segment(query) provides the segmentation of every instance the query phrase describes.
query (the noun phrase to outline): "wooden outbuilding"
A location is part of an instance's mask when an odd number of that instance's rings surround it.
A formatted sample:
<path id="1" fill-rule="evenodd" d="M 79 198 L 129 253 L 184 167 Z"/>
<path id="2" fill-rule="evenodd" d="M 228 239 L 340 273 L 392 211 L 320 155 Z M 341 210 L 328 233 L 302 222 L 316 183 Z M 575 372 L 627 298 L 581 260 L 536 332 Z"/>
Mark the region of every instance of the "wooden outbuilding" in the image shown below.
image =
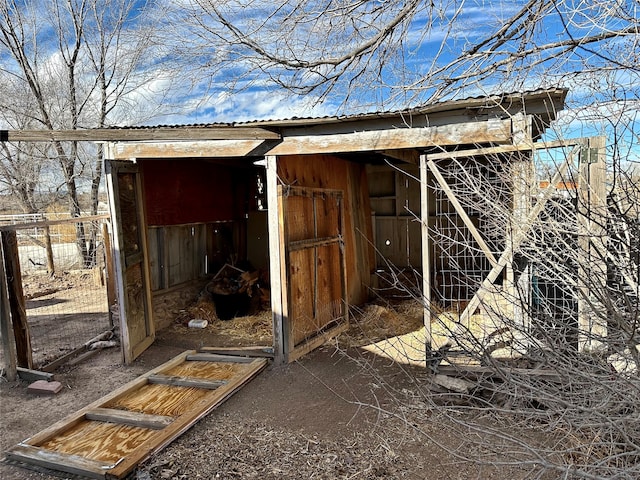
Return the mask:
<path id="1" fill-rule="evenodd" d="M 180 314 L 204 296 L 213 295 L 220 320 L 245 313 L 246 290 L 260 284 L 269 295 L 273 344 L 228 346 L 204 343 L 184 353 L 8 450 L 8 459 L 97 478 L 125 478 L 143 460 L 173 440 L 265 368 L 268 360 L 245 356 L 273 356 L 276 363 L 292 362 L 348 327 L 350 306 L 365 304 L 375 294 L 404 292 L 423 304 L 425 345 L 419 345 L 421 363 L 436 372 L 445 351 L 435 327 L 447 327 L 447 335 L 466 353 L 492 354 L 483 342 L 506 328 L 527 333 L 536 347 L 535 330 L 571 324 L 571 336 L 558 336 L 564 348 L 597 349 L 607 331 L 606 318 L 593 313 L 601 307 L 593 293 L 607 285 L 607 267 L 604 259 L 607 231 L 598 219 L 606 218 L 604 138 L 540 141 L 564 105 L 566 90 L 552 89 L 441 102 L 412 110 L 333 117 L 221 124 L 58 131 L 1 131 L 0 141 L 90 141 L 103 143 L 111 217 L 112 261 L 117 294 L 110 310 L 119 320 L 123 360 L 129 364 L 154 342 L 157 332 L 172 327 Z M 561 254 L 568 245 L 591 259 L 565 275 L 556 275 L 544 253 Z M 560 196 L 571 206 L 567 226 L 554 237 L 542 235 L 553 212 L 549 199 Z M 553 176 L 542 189 L 533 165 L 536 150 L 552 151 Z M 468 392 L 467 382 L 438 374 L 435 383 L 460 394 Z M 3 340 L 8 338 L 8 311 L 0 311 Z M 543 253 L 522 260 L 523 252 L 541 243 Z M 551 272 L 544 281 L 535 269 Z M 8 339 L 2 346 L 12 356 Z M 477 364 L 476 373 L 489 373 Z"/>
<path id="2" fill-rule="evenodd" d="M 168 325 L 166 297 L 192 302 L 203 285 L 202 279 L 228 264 L 246 264 L 269 271 L 274 353 L 277 361 L 291 361 L 341 330 L 348 318 L 349 306 L 367 302 L 379 274 L 391 268 L 412 269 L 422 281 L 424 299 L 430 300 L 436 282 L 448 273 L 437 271 L 437 248 L 429 239 L 429 223 L 434 215 L 434 193 L 429 185 L 443 177 L 434 160 L 464 155 L 476 158 L 497 154 L 508 161 L 511 154 L 526 158 L 563 106 L 566 93 L 562 88 L 522 93 L 448 101 L 406 111 L 364 114 L 351 116 L 205 125 L 102 129 L 114 231 L 120 316 L 125 361 L 130 362 L 152 343 L 156 331 Z M 472 237 L 488 255 L 486 274 L 501 261 L 500 273 L 509 262 L 486 245 L 469 219 Z M 457 209 L 454 194 L 446 200 Z"/>

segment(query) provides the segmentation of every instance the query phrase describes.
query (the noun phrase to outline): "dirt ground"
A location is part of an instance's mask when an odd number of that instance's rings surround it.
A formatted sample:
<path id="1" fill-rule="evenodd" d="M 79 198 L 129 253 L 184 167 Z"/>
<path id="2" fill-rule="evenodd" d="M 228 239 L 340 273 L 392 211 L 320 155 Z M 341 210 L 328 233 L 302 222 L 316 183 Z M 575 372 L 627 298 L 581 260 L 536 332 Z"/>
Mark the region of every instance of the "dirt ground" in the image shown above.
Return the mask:
<path id="1" fill-rule="evenodd" d="M 382 478 L 414 479 L 433 478 L 452 479 L 527 478 L 529 471 L 516 467 L 490 467 L 463 461 L 468 455 L 468 432 L 428 408 L 419 395 L 427 379 L 423 370 L 404 367 L 355 347 L 345 352 L 334 344 L 325 346 L 289 366 L 271 366 L 218 409 L 199 422 L 180 438 L 141 465 L 130 477 L 137 480 L 161 479 L 308 478 L 330 479 L 337 478 L 371 479 Z M 27 382 L 1 383 L 1 447 L 3 451 L 181 352 L 180 348 L 155 344 L 131 366 L 122 366 L 117 349 L 107 350 L 81 364 L 61 368 L 55 375 L 65 388 L 56 396 L 38 396 L 26 393 Z M 36 472 L 2 462 L 0 466 L 0 479 L 59 479 L 49 473 Z"/>
<path id="2" fill-rule="evenodd" d="M 424 396 L 430 381 L 423 368 L 401 365 L 367 350 L 367 344 L 394 335 L 410 334 L 422 325 L 422 308 L 406 303 L 392 309 L 373 304 L 354 312 L 350 331 L 296 362 L 286 366 L 271 366 L 226 402 L 166 448 L 143 463 L 130 477 L 136 480 L 175 479 L 281 479 L 285 478 L 350 479 L 417 479 L 430 478 L 453 479 L 528 478 L 530 471 L 516 466 L 490 466 L 496 460 L 512 461 L 499 453 L 489 452 L 489 461 L 482 464 L 471 462 L 472 450 L 481 448 L 477 431 L 470 443 L 470 433 L 449 415 L 441 415 Z M 179 322 L 159 332 L 155 344 L 130 366 L 123 366 L 118 348 L 107 349 L 77 365 L 60 367 L 54 374 L 65 388 L 56 396 L 39 396 L 27 393 L 27 381 L 9 383 L 0 379 L 0 447 L 3 451 L 186 350 L 208 345 L 225 344 L 270 344 L 270 315 L 261 314 L 228 322 L 217 322 L 202 330 L 189 329 Z M 52 472 L 29 470 L 0 461 L 0 479 L 48 480 L 60 477 Z M 36 297 L 32 301 L 65 293 L 46 292 Z"/>

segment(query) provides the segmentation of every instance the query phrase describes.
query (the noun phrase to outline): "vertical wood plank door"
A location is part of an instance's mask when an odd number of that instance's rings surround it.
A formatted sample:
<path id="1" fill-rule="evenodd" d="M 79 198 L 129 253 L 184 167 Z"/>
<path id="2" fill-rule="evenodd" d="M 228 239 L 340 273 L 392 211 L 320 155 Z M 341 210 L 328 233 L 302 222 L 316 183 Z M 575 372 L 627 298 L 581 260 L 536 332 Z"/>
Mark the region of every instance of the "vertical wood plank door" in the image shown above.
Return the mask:
<path id="1" fill-rule="evenodd" d="M 113 256 L 115 265 L 122 349 L 125 363 L 129 364 L 153 343 L 155 336 L 154 322 L 152 316 L 150 282 L 144 209 L 144 202 L 138 165 L 131 162 L 107 160 L 106 170 L 113 227 Z"/>
<path id="2" fill-rule="evenodd" d="M 285 357 L 291 362 L 322 344 L 326 339 L 339 333 L 347 327 L 348 315 L 344 237 L 344 205 L 343 192 L 339 190 L 299 187 L 279 187 L 280 204 L 283 211 L 281 229 L 281 237 L 284 241 L 285 258 L 282 277 L 285 282 L 287 303 L 284 307 Z"/>
<path id="3" fill-rule="evenodd" d="M 5 452 L 8 460 L 27 466 L 37 466 L 90 478 L 115 480 L 125 478 L 143 461 L 166 446 L 245 385 L 267 366 L 267 359 L 253 358 L 187 351 L 31 437 Z"/>

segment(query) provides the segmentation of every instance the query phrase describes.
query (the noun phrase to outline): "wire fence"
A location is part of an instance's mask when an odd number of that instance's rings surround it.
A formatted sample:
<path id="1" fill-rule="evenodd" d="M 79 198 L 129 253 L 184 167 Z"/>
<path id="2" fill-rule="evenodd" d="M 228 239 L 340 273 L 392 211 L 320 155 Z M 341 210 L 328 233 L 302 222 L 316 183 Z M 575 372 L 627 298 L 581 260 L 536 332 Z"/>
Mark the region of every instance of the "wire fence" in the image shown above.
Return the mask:
<path id="1" fill-rule="evenodd" d="M 20 278 L 8 279 L 10 295 L 19 297 L 21 291 L 22 299 L 13 299 L 22 303 L 29 335 L 27 344 L 34 368 L 45 369 L 58 359 L 83 348 L 91 340 L 103 333 L 112 330 L 108 304 L 104 234 L 107 215 L 63 220 L 36 220 L 29 223 L 1 227 L 3 235 L 15 233 L 12 251 L 4 251 L 5 259 L 10 255 L 19 266 Z M 20 281 L 21 289 L 11 287 L 11 282 Z M 18 349 L 26 346 L 17 344 Z"/>

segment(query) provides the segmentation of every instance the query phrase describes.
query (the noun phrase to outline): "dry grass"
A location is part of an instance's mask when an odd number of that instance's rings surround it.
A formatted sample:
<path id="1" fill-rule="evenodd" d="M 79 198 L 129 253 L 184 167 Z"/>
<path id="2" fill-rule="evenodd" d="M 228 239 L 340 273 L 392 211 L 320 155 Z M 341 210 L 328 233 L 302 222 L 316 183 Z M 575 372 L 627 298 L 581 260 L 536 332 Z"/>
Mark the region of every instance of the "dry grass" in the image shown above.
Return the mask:
<path id="1" fill-rule="evenodd" d="M 255 315 L 246 316 L 242 317 L 238 317 L 228 321 L 220 321 L 213 324 L 217 332 L 225 335 L 232 336 L 246 340 L 256 340 L 256 344 L 263 344 L 266 340 L 271 341 L 272 337 L 272 315 L 271 311 L 262 311 Z"/>
<path id="2" fill-rule="evenodd" d="M 378 341 L 413 332 L 420 329 L 423 324 L 422 306 L 416 301 L 406 301 L 393 306 L 388 305 L 370 304 L 363 307 L 354 307 L 351 311 L 349 330 L 339 338 L 339 342 L 345 347 L 362 347 Z"/>

